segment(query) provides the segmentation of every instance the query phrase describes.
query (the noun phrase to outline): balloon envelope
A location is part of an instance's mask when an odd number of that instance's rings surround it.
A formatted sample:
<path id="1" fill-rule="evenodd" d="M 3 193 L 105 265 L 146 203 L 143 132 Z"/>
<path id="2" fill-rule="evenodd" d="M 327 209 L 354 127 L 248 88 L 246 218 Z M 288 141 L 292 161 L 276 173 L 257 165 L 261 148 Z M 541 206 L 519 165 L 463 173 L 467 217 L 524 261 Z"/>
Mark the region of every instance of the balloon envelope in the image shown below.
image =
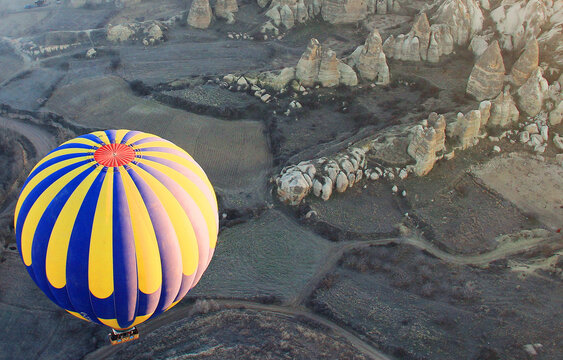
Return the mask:
<path id="1" fill-rule="evenodd" d="M 26 180 L 16 206 L 14 223 L 18 247 L 23 261 L 32 279 L 51 300 L 77 317 L 122 330 L 127 329 L 167 310 L 181 300 L 189 290 L 195 286 L 211 260 L 216 243 L 218 228 L 218 211 L 214 190 L 203 170 L 186 152 L 172 143 L 150 134 L 126 130 L 107 130 L 80 136 L 59 146 L 37 164 Z"/>

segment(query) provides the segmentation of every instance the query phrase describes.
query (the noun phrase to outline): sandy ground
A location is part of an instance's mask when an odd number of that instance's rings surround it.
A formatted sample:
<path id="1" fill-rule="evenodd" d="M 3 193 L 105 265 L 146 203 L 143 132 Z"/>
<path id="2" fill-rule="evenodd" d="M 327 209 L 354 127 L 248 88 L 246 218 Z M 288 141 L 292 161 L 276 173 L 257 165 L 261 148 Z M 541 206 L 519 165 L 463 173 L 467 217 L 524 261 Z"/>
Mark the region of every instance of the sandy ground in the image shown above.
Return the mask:
<path id="1" fill-rule="evenodd" d="M 488 186 L 512 202 L 526 213 L 536 217 L 542 222 L 554 230 L 563 227 L 563 167 L 540 161 L 524 154 L 520 155 L 514 153 L 507 156 L 497 157 L 484 165 L 476 168 L 472 171 Z"/>

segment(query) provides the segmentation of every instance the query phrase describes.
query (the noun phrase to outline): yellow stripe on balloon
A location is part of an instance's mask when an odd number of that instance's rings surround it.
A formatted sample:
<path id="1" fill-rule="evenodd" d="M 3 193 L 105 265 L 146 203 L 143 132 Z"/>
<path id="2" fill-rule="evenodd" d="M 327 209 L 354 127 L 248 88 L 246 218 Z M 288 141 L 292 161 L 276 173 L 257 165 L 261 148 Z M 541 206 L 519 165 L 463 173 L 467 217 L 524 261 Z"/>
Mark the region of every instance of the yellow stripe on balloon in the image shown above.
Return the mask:
<path id="1" fill-rule="evenodd" d="M 117 144 L 121 143 L 125 135 L 130 132 L 130 130 L 120 129 L 115 131 L 115 143 Z"/>
<path id="2" fill-rule="evenodd" d="M 200 189 L 191 181 L 182 174 L 175 170 L 167 166 L 161 164 L 157 162 L 145 159 L 140 159 L 138 163 L 142 163 L 163 173 L 183 188 L 190 196 L 194 201 L 205 219 L 208 230 L 210 247 L 214 248 L 216 244 L 217 225 L 216 222 L 217 216 L 208 200 Z"/>
<path id="3" fill-rule="evenodd" d="M 88 275 L 90 292 L 96 297 L 102 299 L 109 297 L 114 292 L 113 259 L 113 189 L 114 167 L 109 167 L 107 171 L 101 187 L 94 216 L 91 237 L 88 264 Z"/>
<path id="4" fill-rule="evenodd" d="M 151 294 L 158 290 L 162 282 L 162 271 L 160 257 L 157 240 L 147 208 L 139 192 L 129 174 L 121 165 L 118 170 L 122 178 L 127 200 L 135 244 L 138 273 L 138 278 L 139 290 L 146 294 Z"/>
<path id="5" fill-rule="evenodd" d="M 46 256 L 46 277 L 53 287 L 60 289 L 66 285 L 66 269 L 68 248 L 75 221 L 83 201 L 89 189 L 101 170 L 101 167 L 97 167 L 84 179 L 74 191 L 65 204 L 55 222 L 48 244 Z"/>
<path id="6" fill-rule="evenodd" d="M 90 321 L 81 315 L 77 312 L 72 311 L 64 309 L 67 311 L 67 312 L 76 317 L 82 320 L 90 322 Z"/>
<path id="7" fill-rule="evenodd" d="M 105 131 L 97 131 L 90 134 L 93 135 L 97 137 L 105 144 L 109 144 L 111 143 Z"/>
<path id="8" fill-rule="evenodd" d="M 20 195 L 15 209 L 14 226 L 17 224 L 17 220 L 20 214 L 19 213 L 21 207 L 23 203 L 29 194 L 39 183 L 50 175 L 64 167 L 71 165 L 78 162 L 84 161 L 86 159 L 83 157 L 79 157 L 66 160 L 56 163 L 44 169 L 33 177 L 26 185 L 22 191 Z"/>
<path id="9" fill-rule="evenodd" d="M 140 167 L 136 166 L 133 169 L 153 191 L 160 201 L 172 223 L 179 242 L 183 269 L 183 274 L 188 276 L 193 274 L 197 270 L 199 259 L 199 254 L 196 234 L 195 233 L 190 220 L 179 202 L 169 190 L 159 181 Z"/>
<path id="10" fill-rule="evenodd" d="M 121 328 L 116 319 L 106 319 L 98 318 L 99 321 L 105 325 L 117 330 L 121 331 L 126 330 L 145 321 L 151 317 L 153 313 L 141 316 L 136 316 L 133 322 L 130 326 L 129 328 Z"/>
<path id="11" fill-rule="evenodd" d="M 22 257 L 26 266 L 30 266 L 32 262 L 31 253 L 33 238 L 36 228 L 45 210 L 54 198 L 61 190 L 67 184 L 78 175 L 92 165 L 92 163 L 88 163 L 77 168 L 69 172 L 50 185 L 38 198 L 32 206 L 24 222 L 21 234 L 21 251 Z"/>

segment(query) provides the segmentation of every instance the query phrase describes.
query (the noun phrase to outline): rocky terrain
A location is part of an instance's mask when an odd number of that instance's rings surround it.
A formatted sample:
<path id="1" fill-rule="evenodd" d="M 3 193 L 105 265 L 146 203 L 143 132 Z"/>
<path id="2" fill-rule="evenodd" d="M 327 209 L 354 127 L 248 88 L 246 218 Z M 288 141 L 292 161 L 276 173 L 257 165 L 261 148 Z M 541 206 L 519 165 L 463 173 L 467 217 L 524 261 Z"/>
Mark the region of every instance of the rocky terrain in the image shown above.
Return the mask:
<path id="1" fill-rule="evenodd" d="M 89 359 L 107 358 L 234 359 L 242 358 L 373 359 L 559 359 L 561 352 L 563 256 L 563 94 L 563 4 L 550 0 L 68 0 L 24 10 L 27 0 L 0 0 L 0 227 L 0 358 Z M 52 305 L 32 282 L 20 261 L 12 224 L 15 201 L 28 171 L 50 150 L 67 139 L 93 130 L 117 127 L 153 132 L 183 147 L 200 163 L 213 183 L 219 199 L 220 232 L 215 256 L 201 281 L 176 308 L 140 326 L 141 340 L 111 348 L 106 339 L 107 329 L 75 319 Z"/>

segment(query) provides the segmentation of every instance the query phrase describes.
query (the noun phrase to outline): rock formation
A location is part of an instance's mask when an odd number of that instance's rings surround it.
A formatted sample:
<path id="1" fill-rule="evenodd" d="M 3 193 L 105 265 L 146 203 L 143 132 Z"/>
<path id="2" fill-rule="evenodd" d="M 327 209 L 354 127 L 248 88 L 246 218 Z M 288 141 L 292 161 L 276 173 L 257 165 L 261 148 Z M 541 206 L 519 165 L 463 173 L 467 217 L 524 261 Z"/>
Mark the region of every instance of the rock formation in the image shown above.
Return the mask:
<path id="1" fill-rule="evenodd" d="M 296 77 L 300 82 L 304 86 L 313 86 L 317 80 L 318 73 L 320 68 L 321 52 L 321 46 L 317 39 L 312 38 L 308 46 L 305 51 L 302 55 L 296 67 Z"/>
<path id="2" fill-rule="evenodd" d="M 187 21 L 188 25 L 200 29 L 204 29 L 208 28 L 211 22 L 213 16 L 212 11 L 209 4 L 209 0 L 194 0 L 191 5 L 188 16 Z"/>
<path id="3" fill-rule="evenodd" d="M 487 125 L 491 127 L 498 127 L 505 128 L 518 121 L 519 116 L 519 112 L 509 90 L 508 85 L 495 99 L 491 101 L 490 116 Z"/>
<path id="4" fill-rule="evenodd" d="M 278 197 L 285 203 L 291 205 L 298 205 L 309 193 L 313 185 L 310 176 L 307 175 L 308 180 L 303 172 L 299 171 L 299 167 L 295 166 L 288 169 L 284 172 L 276 179 L 277 191 Z"/>
<path id="5" fill-rule="evenodd" d="M 462 150 L 467 148 L 473 146 L 479 133 L 481 125 L 481 112 L 478 110 L 471 110 L 467 114 L 459 113 L 458 112 L 456 121 L 448 125 L 448 135 L 458 141 L 458 145 Z"/>
<path id="6" fill-rule="evenodd" d="M 163 34 L 167 31 L 167 27 L 162 23 L 158 21 L 150 20 L 152 21 L 125 23 L 113 26 L 109 25 L 107 31 L 107 40 L 114 42 L 119 42 L 141 40 L 145 46 L 151 45 L 165 40 L 165 35 Z"/>
<path id="7" fill-rule="evenodd" d="M 121 42 L 129 40 L 136 32 L 127 24 L 119 24 L 114 26 L 109 25 L 107 32 L 107 40 L 114 42 Z"/>
<path id="8" fill-rule="evenodd" d="M 518 108 L 530 116 L 535 116 L 541 111 L 549 86 L 546 79 L 544 79 L 542 69 L 538 67 L 527 80 L 518 90 Z"/>
<path id="9" fill-rule="evenodd" d="M 479 2 L 475 0 L 445 0 L 439 7 L 432 18 L 433 24 L 444 24 L 449 25 L 454 43 L 460 45 L 466 44 L 474 35 L 482 30 L 484 19 Z"/>
<path id="10" fill-rule="evenodd" d="M 425 127 L 421 125 L 416 126 L 410 142 L 407 149 L 407 153 L 417 161 L 414 167 L 414 173 L 419 176 L 424 176 L 432 169 L 437 159 L 436 153 L 445 150 L 445 135 L 446 123 L 443 115 L 438 115 L 435 113 L 431 113 L 427 122 L 429 127 Z"/>
<path id="11" fill-rule="evenodd" d="M 217 0 L 214 8 L 216 17 L 225 19 L 229 20 L 234 19 L 234 13 L 238 11 L 238 7 L 237 0 Z"/>
<path id="12" fill-rule="evenodd" d="M 478 100 L 490 99 L 496 96 L 503 88 L 505 69 L 501 52 L 497 41 L 493 41 L 489 46 L 485 52 L 481 55 L 475 64 L 469 77 L 467 85 L 466 92 L 474 97 Z"/>
<path id="13" fill-rule="evenodd" d="M 548 21 L 548 10 L 549 2 L 541 0 L 503 0 L 497 8 L 491 11 L 490 16 L 500 36 L 500 44 L 504 50 L 519 50 L 523 48 L 530 39 L 537 38 L 541 31 L 542 26 Z"/>
<path id="14" fill-rule="evenodd" d="M 295 69 L 292 67 L 282 69 L 280 73 L 272 72 L 265 72 L 261 73 L 258 77 L 258 81 L 262 87 L 267 87 L 277 91 L 279 91 L 286 87 L 295 77 Z"/>
<path id="15" fill-rule="evenodd" d="M 425 13 L 421 13 L 416 19 L 410 32 L 407 35 L 401 34 L 396 37 L 392 35 L 388 38 L 383 45 L 383 49 L 387 57 L 407 61 L 421 61 L 438 62 L 440 56 L 449 54 L 453 52 L 454 41 L 451 33 L 450 26 L 445 24 L 435 24 L 430 27 L 427 17 Z"/>
<path id="16" fill-rule="evenodd" d="M 524 84 L 530 76 L 534 70 L 538 69 L 539 59 L 539 49 L 537 40 L 534 38 L 528 42 L 524 51 L 520 56 L 513 66 L 511 72 L 511 82 L 517 87 L 518 87 Z"/>
<path id="17" fill-rule="evenodd" d="M 345 85 L 353 86 L 357 84 L 357 76 L 351 67 L 341 62 L 333 51 L 327 48 L 322 48 L 321 44 L 317 40 L 313 38 L 305 51 L 302 55 L 296 67 L 295 76 L 298 81 L 304 86 L 313 86 L 318 82 L 324 87 L 331 87 L 336 86 L 341 83 Z"/>
<path id="18" fill-rule="evenodd" d="M 366 40 L 364 45 L 359 47 L 359 53 L 355 61 L 358 72 L 361 78 L 371 81 L 375 81 L 377 84 L 384 85 L 389 84 L 389 69 L 387 64 L 385 55 L 382 48 L 382 41 L 379 32 L 375 28 Z"/>

